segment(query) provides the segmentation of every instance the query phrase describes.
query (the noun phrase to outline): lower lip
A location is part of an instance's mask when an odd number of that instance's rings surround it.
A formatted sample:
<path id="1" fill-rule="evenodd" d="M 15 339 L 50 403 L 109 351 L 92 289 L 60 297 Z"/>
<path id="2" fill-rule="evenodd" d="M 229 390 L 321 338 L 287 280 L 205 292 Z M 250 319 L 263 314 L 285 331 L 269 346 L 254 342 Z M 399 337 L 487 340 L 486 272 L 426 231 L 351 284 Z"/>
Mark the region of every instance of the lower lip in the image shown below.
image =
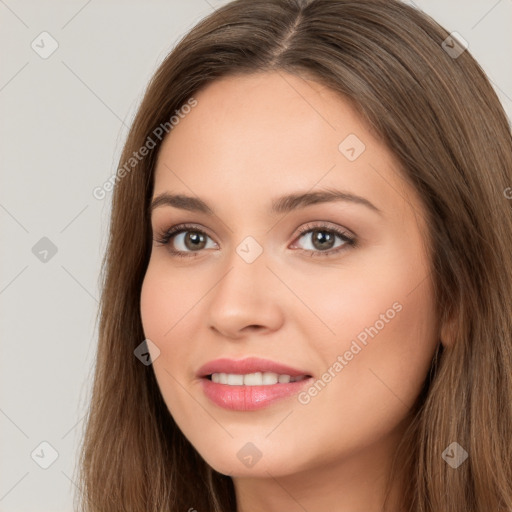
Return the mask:
<path id="1" fill-rule="evenodd" d="M 226 409 L 238 411 L 251 411 L 261 409 L 270 405 L 279 400 L 298 394 L 299 391 L 310 382 L 311 377 L 299 381 L 288 383 L 284 383 L 272 385 L 249 386 L 241 385 L 231 385 L 215 383 L 207 378 L 201 378 L 203 390 L 207 397 L 215 404 Z"/>

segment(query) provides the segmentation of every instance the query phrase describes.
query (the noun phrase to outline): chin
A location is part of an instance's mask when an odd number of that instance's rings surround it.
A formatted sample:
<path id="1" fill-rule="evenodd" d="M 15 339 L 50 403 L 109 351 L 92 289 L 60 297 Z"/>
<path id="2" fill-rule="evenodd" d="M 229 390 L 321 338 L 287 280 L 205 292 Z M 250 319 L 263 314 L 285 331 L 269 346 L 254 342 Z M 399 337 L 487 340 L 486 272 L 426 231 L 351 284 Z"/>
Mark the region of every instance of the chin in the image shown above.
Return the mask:
<path id="1" fill-rule="evenodd" d="M 265 444 L 264 439 L 253 438 L 253 441 L 241 441 L 233 438 L 228 444 L 218 445 L 218 450 L 198 451 L 203 459 L 217 472 L 233 477 L 252 477 L 263 478 L 285 476 L 305 469 L 297 459 L 297 446 L 290 446 L 289 450 L 277 450 L 275 445 L 267 439 Z"/>

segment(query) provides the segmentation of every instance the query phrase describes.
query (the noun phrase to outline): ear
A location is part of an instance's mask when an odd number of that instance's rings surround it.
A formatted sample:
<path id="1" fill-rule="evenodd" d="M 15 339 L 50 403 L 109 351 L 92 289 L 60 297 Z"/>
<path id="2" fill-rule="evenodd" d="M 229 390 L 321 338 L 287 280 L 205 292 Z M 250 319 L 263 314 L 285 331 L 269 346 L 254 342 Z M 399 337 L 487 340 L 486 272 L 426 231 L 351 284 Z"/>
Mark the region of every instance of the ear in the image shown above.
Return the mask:
<path id="1" fill-rule="evenodd" d="M 452 314 L 449 318 L 443 320 L 440 331 L 440 340 L 444 348 L 448 348 L 452 347 L 455 342 L 456 336 L 456 324 L 455 319 Z"/>

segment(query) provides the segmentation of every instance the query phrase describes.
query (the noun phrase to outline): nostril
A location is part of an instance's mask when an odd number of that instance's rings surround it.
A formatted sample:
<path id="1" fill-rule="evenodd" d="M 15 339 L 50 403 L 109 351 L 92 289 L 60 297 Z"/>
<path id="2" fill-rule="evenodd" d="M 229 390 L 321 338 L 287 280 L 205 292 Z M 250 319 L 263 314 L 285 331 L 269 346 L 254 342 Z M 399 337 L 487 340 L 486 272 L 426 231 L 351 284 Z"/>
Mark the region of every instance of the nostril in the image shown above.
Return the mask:
<path id="1" fill-rule="evenodd" d="M 255 325 L 250 325 L 245 327 L 245 329 L 253 331 L 254 330 L 259 330 L 263 328 L 262 326 L 253 324 Z"/>

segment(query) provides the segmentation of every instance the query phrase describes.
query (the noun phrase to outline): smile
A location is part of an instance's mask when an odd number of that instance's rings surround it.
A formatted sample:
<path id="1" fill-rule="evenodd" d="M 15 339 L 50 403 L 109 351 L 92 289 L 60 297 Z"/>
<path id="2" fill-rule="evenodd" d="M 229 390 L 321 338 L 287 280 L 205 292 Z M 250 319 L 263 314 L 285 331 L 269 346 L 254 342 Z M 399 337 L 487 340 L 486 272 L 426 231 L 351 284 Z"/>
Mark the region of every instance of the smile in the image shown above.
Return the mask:
<path id="1" fill-rule="evenodd" d="M 272 385 L 285 383 L 296 382 L 308 377 L 305 375 L 292 377 L 292 376 L 285 374 L 279 374 L 272 372 L 256 372 L 242 375 L 229 373 L 214 373 L 209 376 L 210 380 L 215 383 L 231 385 L 232 386 L 240 385 L 251 386 Z"/>
<path id="2" fill-rule="evenodd" d="M 214 404 L 225 409 L 236 411 L 253 411 L 267 407 L 276 402 L 297 395 L 313 377 L 303 369 L 293 367 L 279 362 L 257 357 L 248 357 L 243 359 L 235 359 L 223 358 L 210 361 L 197 370 L 196 375 L 201 384 L 202 390 L 208 399 Z"/>

